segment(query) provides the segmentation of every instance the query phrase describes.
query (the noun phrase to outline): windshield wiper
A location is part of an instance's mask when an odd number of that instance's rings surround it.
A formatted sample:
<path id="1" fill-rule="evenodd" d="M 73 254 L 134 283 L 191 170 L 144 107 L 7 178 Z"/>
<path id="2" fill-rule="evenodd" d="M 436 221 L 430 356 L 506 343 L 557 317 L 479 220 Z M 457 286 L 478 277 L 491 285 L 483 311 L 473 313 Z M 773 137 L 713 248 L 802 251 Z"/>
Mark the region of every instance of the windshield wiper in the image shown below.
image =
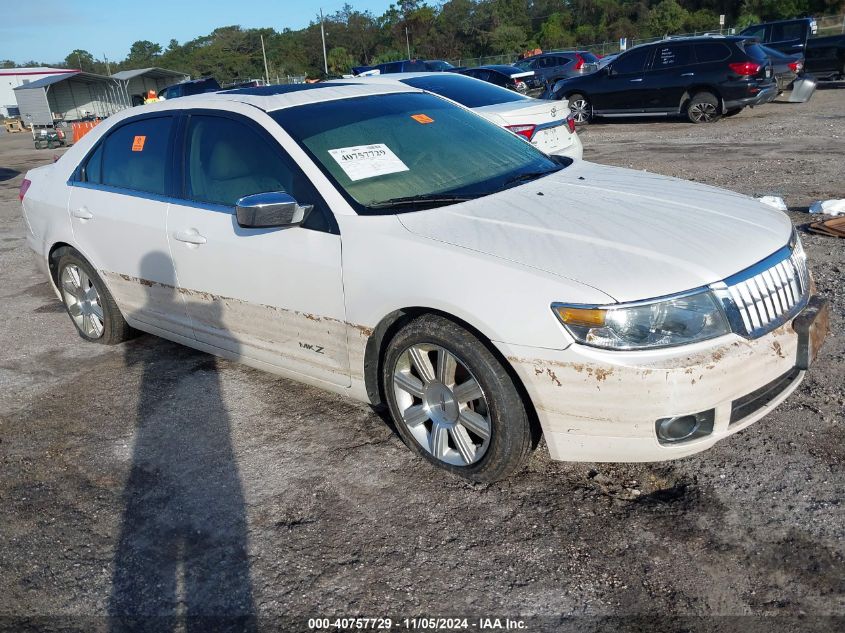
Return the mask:
<path id="1" fill-rule="evenodd" d="M 555 173 L 562 168 L 542 171 L 524 172 L 511 177 L 504 181 L 504 185 L 508 185 L 521 182 L 525 182 L 537 179 L 550 174 Z"/>
<path id="2" fill-rule="evenodd" d="M 445 205 L 468 201 L 480 197 L 480 194 L 452 194 L 433 193 L 429 194 L 421 194 L 410 196 L 392 198 L 387 200 L 375 202 L 365 205 L 368 208 L 376 209 L 409 206 L 434 205 Z"/>

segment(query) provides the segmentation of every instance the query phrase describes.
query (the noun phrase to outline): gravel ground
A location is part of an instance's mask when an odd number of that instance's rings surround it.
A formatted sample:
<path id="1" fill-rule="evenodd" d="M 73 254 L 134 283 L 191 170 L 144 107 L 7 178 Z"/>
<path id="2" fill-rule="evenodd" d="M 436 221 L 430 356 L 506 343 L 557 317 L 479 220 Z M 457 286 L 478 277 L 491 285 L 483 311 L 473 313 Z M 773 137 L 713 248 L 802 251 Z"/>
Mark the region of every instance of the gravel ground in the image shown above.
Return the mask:
<path id="1" fill-rule="evenodd" d="M 471 485 L 435 470 L 411 455 L 385 421 L 369 407 L 147 336 L 111 349 L 83 343 L 29 258 L 16 194 L 22 173 L 52 157 L 52 150 L 33 151 L 27 137 L 0 135 L 0 319 L 0 601 L 0 630 L 201 630 L 308 630 L 308 618 L 343 616 L 471 616 L 470 629 L 479 630 L 477 616 L 521 618 L 526 630 L 775 630 L 842 630 L 845 625 L 845 431 L 844 240 L 804 235 L 819 290 L 833 301 L 832 332 L 813 371 L 795 394 L 766 419 L 699 456 L 662 464 L 574 464 L 551 462 L 541 445 L 523 472 L 496 485 Z M 670 121 L 596 123 L 582 131 L 586 159 L 693 179 L 756 195 L 783 194 L 796 224 L 809 221 L 802 209 L 814 199 L 845 197 L 845 90 L 828 88 L 803 105 L 772 104 L 705 127 Z M 140 620 L 107 620 L 107 614 L 138 616 Z"/>

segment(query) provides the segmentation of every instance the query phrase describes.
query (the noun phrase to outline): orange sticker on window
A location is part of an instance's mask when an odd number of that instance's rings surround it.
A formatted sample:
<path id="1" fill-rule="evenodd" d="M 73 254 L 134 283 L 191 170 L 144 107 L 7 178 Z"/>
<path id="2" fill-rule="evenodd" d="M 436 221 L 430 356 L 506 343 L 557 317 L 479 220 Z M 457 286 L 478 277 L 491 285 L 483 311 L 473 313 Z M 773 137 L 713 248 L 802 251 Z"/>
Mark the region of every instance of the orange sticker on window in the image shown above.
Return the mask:
<path id="1" fill-rule="evenodd" d="M 143 151 L 144 146 L 146 138 L 146 136 L 135 136 L 133 141 L 132 148 L 132 152 L 139 152 Z"/>
<path id="2" fill-rule="evenodd" d="M 429 124 L 434 122 L 434 119 L 433 119 L 427 115 L 423 114 L 415 114 L 410 117 L 421 124 Z"/>

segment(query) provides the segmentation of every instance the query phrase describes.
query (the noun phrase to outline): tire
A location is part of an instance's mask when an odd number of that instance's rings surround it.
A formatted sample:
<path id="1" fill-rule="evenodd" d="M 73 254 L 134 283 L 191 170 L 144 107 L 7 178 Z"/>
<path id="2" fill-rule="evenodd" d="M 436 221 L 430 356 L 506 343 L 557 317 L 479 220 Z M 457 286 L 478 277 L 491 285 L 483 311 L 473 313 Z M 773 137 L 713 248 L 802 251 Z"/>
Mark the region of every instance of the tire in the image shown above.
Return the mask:
<path id="1" fill-rule="evenodd" d="M 720 104 L 718 98 L 710 92 L 699 92 L 694 95 L 687 105 L 687 115 L 689 120 L 693 123 L 708 123 L 717 121 L 720 117 Z"/>
<path id="2" fill-rule="evenodd" d="M 488 483 L 511 475 L 525 463 L 532 446 L 531 428 L 524 403 L 508 371 L 478 338 L 454 322 L 438 315 L 425 315 L 408 322 L 387 345 L 381 372 L 382 386 L 391 416 L 402 439 L 411 450 L 435 465 L 470 481 Z"/>
<path id="3" fill-rule="evenodd" d="M 593 119 L 592 106 L 586 96 L 576 92 L 568 97 L 569 107 L 576 125 L 582 125 L 590 123 Z"/>
<path id="4" fill-rule="evenodd" d="M 59 290 L 66 310 L 79 335 L 86 341 L 109 345 L 117 344 L 131 338 L 133 331 L 124 319 L 107 287 L 92 266 L 76 250 L 70 250 L 59 259 L 57 277 Z"/>

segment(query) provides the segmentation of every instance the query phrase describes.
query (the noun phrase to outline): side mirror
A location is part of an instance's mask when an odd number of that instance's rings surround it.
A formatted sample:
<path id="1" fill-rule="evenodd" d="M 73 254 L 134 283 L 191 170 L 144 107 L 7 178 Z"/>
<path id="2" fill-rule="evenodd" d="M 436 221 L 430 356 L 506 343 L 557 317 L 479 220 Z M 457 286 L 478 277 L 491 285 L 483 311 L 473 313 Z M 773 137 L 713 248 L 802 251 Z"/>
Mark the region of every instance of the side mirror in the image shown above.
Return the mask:
<path id="1" fill-rule="evenodd" d="M 245 228 L 276 228 L 300 225 L 305 220 L 312 209 L 314 205 L 299 205 L 293 197 L 284 192 L 270 192 L 250 195 L 240 198 L 236 203 L 236 216 L 238 224 Z"/>

